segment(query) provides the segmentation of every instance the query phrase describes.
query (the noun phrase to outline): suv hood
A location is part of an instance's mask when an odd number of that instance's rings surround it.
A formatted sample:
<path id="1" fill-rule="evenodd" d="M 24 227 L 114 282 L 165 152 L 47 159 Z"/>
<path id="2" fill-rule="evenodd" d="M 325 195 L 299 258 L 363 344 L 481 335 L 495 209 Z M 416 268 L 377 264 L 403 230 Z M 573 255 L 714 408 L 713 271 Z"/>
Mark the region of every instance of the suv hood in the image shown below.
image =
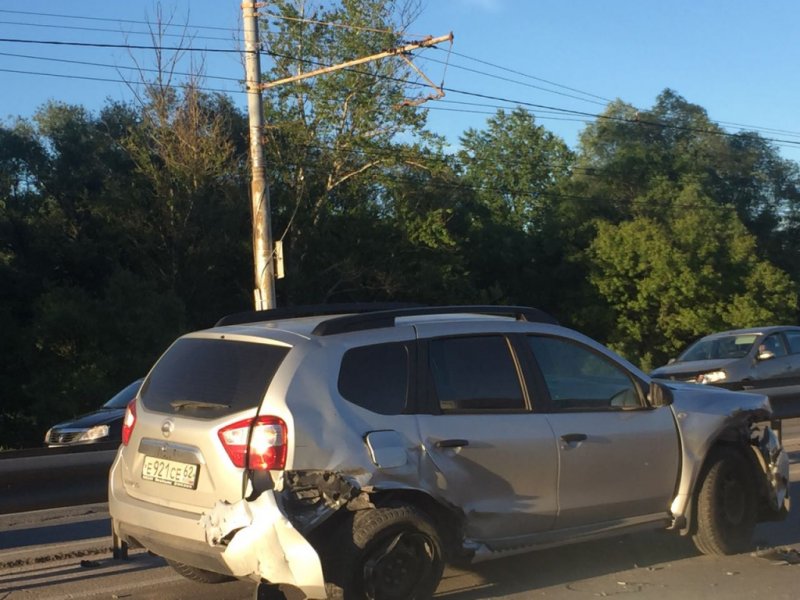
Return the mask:
<path id="1" fill-rule="evenodd" d="M 700 386 L 696 384 L 669 382 L 669 387 L 674 390 L 674 399 L 673 408 L 678 416 L 682 429 L 686 422 L 695 417 L 710 418 L 714 420 L 721 418 L 726 421 L 739 418 L 744 420 L 761 421 L 769 420 L 772 413 L 770 402 L 766 395 L 729 390 L 713 386 Z"/>
<path id="2" fill-rule="evenodd" d="M 703 373 L 724 368 L 741 360 L 741 358 L 733 359 L 713 359 L 697 361 L 685 361 L 677 362 L 659 367 L 651 372 L 651 377 L 665 377 L 698 374 Z"/>

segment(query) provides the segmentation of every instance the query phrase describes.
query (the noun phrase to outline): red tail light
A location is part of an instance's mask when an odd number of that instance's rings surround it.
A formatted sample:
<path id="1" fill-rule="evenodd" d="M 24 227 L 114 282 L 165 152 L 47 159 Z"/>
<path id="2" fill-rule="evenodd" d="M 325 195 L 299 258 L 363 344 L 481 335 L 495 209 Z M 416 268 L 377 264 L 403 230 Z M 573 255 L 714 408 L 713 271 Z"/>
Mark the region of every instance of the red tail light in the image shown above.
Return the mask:
<path id="1" fill-rule="evenodd" d="M 254 419 L 248 419 L 231 424 L 219 430 L 218 435 L 225 449 L 235 466 L 243 468 L 245 464 L 246 456 L 249 456 L 247 468 L 258 470 L 279 470 L 284 468 L 286 460 L 287 448 L 287 430 L 285 422 L 280 418 L 272 416 L 261 416 Z M 252 434 L 249 432 L 252 425 Z"/>
<path id="2" fill-rule="evenodd" d="M 133 429 L 136 423 L 136 400 L 135 398 L 129 402 L 126 408 L 122 428 L 122 444 L 126 446 L 128 445 Z"/>

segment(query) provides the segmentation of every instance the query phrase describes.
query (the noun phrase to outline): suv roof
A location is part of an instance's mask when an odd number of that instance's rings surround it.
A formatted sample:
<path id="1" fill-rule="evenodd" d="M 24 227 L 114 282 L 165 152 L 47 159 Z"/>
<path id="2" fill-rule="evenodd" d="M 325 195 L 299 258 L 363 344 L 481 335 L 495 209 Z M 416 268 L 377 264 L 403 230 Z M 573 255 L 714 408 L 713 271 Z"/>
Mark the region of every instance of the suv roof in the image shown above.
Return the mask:
<path id="1" fill-rule="evenodd" d="M 314 326 L 310 331 L 311 335 L 322 336 L 388 327 L 393 327 L 400 318 L 405 322 L 411 317 L 447 316 L 451 319 L 462 318 L 466 315 L 474 315 L 512 318 L 519 321 L 539 322 L 557 325 L 558 321 L 552 316 L 541 310 L 529 307 L 513 306 L 468 305 L 460 306 L 434 306 L 383 304 L 353 304 L 351 305 L 325 305 L 309 307 L 285 308 L 243 312 L 224 317 L 216 323 L 216 327 L 233 325 L 281 321 L 274 326 L 298 333 L 306 333 L 309 326 Z M 286 322 L 291 319 L 291 324 Z"/>

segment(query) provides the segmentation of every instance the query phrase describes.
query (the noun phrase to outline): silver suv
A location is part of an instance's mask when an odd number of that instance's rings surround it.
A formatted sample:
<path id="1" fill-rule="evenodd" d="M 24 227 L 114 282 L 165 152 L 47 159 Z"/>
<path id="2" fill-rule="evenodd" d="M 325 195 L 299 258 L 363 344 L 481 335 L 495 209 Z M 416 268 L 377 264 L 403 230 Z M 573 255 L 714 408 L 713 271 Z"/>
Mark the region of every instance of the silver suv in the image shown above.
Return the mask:
<path id="1" fill-rule="evenodd" d="M 126 412 L 122 445 L 111 470 L 109 496 L 116 556 L 124 556 L 129 545 L 139 545 L 165 558 L 182 576 L 209 583 L 244 577 L 264 585 L 294 586 L 310 598 L 395 599 L 427 598 L 436 590 L 446 561 L 475 561 L 653 527 L 691 535 L 703 553 L 732 553 L 747 549 L 756 521 L 783 517 L 788 509 L 788 459 L 768 425 L 771 412 L 767 397 L 710 387 L 651 381 L 648 376 L 601 345 L 531 308 L 463 306 L 297 316 L 286 310 L 251 313 L 224 319 L 214 328 L 182 336 L 159 359 Z"/>

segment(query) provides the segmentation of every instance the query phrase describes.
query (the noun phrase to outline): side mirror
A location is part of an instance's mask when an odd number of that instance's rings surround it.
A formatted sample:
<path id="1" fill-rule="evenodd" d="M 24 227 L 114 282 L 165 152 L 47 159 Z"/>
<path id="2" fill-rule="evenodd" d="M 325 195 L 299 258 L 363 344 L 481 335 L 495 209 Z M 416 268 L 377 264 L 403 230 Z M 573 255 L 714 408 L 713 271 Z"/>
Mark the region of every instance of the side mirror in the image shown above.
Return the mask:
<path id="1" fill-rule="evenodd" d="M 765 350 L 759 352 L 756 357 L 758 361 L 763 361 L 775 358 L 775 354 L 774 353 L 770 351 Z"/>
<path id="2" fill-rule="evenodd" d="M 657 408 L 671 405 L 674 400 L 672 390 L 665 385 L 651 380 L 648 398 L 650 406 Z"/>
<path id="3" fill-rule="evenodd" d="M 675 359 L 674 357 L 669 359 L 667 364 L 671 365 L 672 364 L 676 362 L 676 357 Z"/>

